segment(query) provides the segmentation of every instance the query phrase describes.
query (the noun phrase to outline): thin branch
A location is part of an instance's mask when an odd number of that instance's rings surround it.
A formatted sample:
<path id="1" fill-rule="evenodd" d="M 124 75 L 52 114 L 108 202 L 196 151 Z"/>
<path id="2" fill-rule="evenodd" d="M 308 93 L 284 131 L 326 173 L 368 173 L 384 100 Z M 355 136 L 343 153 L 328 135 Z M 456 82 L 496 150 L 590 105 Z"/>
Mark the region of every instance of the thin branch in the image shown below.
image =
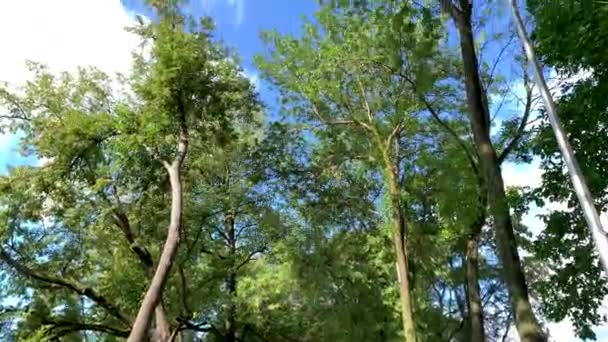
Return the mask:
<path id="1" fill-rule="evenodd" d="M 373 124 L 373 116 L 372 111 L 366 96 L 365 90 L 359 76 L 355 75 L 356 80 L 360 90 L 362 98 L 363 98 L 365 106 L 367 112 L 368 120 L 370 124 Z"/>
<path id="2" fill-rule="evenodd" d="M 440 0 L 441 7 L 444 12 L 449 14 L 454 20 L 457 25 L 461 25 L 466 15 L 468 15 L 468 0 Z"/>
<path id="3" fill-rule="evenodd" d="M 130 320 L 120 312 L 119 308 L 112 304 L 104 297 L 97 293 L 94 289 L 83 286 L 77 283 L 54 277 L 40 274 L 15 260 L 6 252 L 4 248 L 0 247 L 0 258 L 2 260 L 16 271 L 22 275 L 40 282 L 67 289 L 90 299 L 104 309 L 113 316 L 118 319 L 123 323 L 130 326 Z"/>
<path id="4" fill-rule="evenodd" d="M 183 99 L 181 92 L 177 94 L 178 101 L 178 109 L 179 113 L 178 118 L 179 134 L 178 138 L 177 153 L 173 163 L 177 165 L 182 165 L 186 157 L 189 140 L 189 135 L 187 126 L 186 121 L 186 106 Z"/>
<path id="5" fill-rule="evenodd" d="M 502 56 L 515 38 L 515 33 L 511 31 L 511 37 L 510 35 L 509 39 L 501 49 L 497 57 L 494 62 L 490 72 L 488 83 L 485 88 L 486 93 L 491 86 L 494 80 L 494 74 L 496 70 L 497 66 L 502 58 Z"/>
<path id="6" fill-rule="evenodd" d="M 247 229 L 258 226 L 257 225 L 257 223 L 250 223 L 252 224 L 247 224 L 242 226 L 237 230 L 236 235 L 235 234 L 236 239 L 240 238 L 241 234 Z"/>
<path id="7" fill-rule="evenodd" d="M 498 158 L 498 163 L 501 164 L 508 156 L 512 151 L 519 143 L 524 133 L 531 112 L 532 98 L 532 88 L 529 84 L 529 79 L 526 64 L 528 60 L 524 57 L 523 79 L 524 85 L 526 89 L 526 102 L 523 115 L 518 128 L 513 138 L 510 142 L 505 148 Z"/>
<path id="8" fill-rule="evenodd" d="M 178 325 L 174 330 L 171 335 L 169 339 L 169 342 L 174 342 L 176 339 L 178 335 L 181 330 L 181 328 L 183 324 L 182 322 L 178 322 Z"/>
<path id="9" fill-rule="evenodd" d="M 435 121 L 441 126 L 455 139 L 457 143 L 462 149 L 466 156 L 469 161 L 470 165 L 473 170 L 475 174 L 479 174 L 477 164 L 473 155 L 468 148 L 466 144 L 450 126 L 441 119 L 437 111 L 433 107 L 423 94 L 419 94 L 418 97 L 420 101 L 424 104 L 427 109 L 431 114 Z M 371 61 L 374 62 L 378 65 L 385 68 L 394 73 L 395 73 L 409 83 L 412 87 L 413 91 L 417 93 L 417 87 L 416 82 L 402 73 L 394 70 L 389 66 L 377 61 Z"/>
<path id="10" fill-rule="evenodd" d="M 505 326 L 506 328 L 501 340 L 502 342 L 506 342 L 508 337 L 510 328 L 512 315 L 510 310 L 508 310 L 508 315 L 507 317 Z"/>
<path id="11" fill-rule="evenodd" d="M 439 114 L 438 114 L 427 100 L 427 99 L 420 95 L 421 100 L 429 111 L 436 122 L 441 126 L 454 138 L 456 142 L 461 148 L 465 154 L 473 171 L 476 175 L 480 174 L 474 157 L 472 153 L 469 149 L 466 144 L 450 126 L 440 118 Z"/>
<path id="12" fill-rule="evenodd" d="M 264 247 L 259 249 L 258 249 L 250 253 L 247 258 L 240 263 L 240 264 L 234 269 L 238 271 L 238 270 L 249 262 L 256 259 L 253 259 L 253 256 L 259 253 L 263 253 L 264 252 L 266 248 Z"/>
<path id="13" fill-rule="evenodd" d="M 221 254 L 205 249 L 207 248 L 202 247 L 201 249 L 201 253 L 210 255 L 218 258 L 225 261 L 226 257 L 221 255 Z"/>
<path id="14" fill-rule="evenodd" d="M 20 99 L 16 95 L 12 94 L 4 88 L 0 88 L 0 98 L 5 103 L 13 107 L 9 109 L 10 115 L 0 115 L 0 118 L 3 119 L 16 120 L 31 121 L 31 118 L 29 118 L 26 111 L 20 102 Z"/>
<path id="15" fill-rule="evenodd" d="M 226 234 L 226 233 L 216 226 L 215 225 L 214 229 L 225 241 L 228 245 L 230 243 L 230 239 Z"/>
<path id="16" fill-rule="evenodd" d="M 167 170 L 171 166 L 167 161 L 160 157 L 160 154 L 157 149 L 154 149 L 148 146 L 144 146 L 146 145 L 143 146 L 146 151 L 152 158 L 153 159 L 159 161 Z"/>
<path id="17" fill-rule="evenodd" d="M 465 324 L 465 319 L 461 320 L 457 328 L 455 329 L 449 334 L 447 339 L 446 340 L 446 341 L 451 342 L 458 333 L 463 329 Z"/>
<path id="18" fill-rule="evenodd" d="M 403 124 L 404 120 L 402 118 L 397 125 L 396 125 L 387 139 L 387 146 L 390 146 L 395 138 L 397 136 L 400 134 L 403 128 Z"/>
<path id="19" fill-rule="evenodd" d="M 112 219 L 117 227 L 120 229 L 130 246 L 130 249 L 136 254 L 142 265 L 147 275 L 151 277 L 153 270 L 153 262 L 152 257 L 149 251 L 144 247 L 138 246 L 136 242 L 135 237 L 132 231 L 128 217 L 124 213 L 117 209 L 114 209 L 112 213 Z"/>
<path id="20" fill-rule="evenodd" d="M 338 120 L 330 121 L 323 118 L 319 111 L 318 107 L 315 103 L 311 101 L 311 107 L 312 105 L 313 112 L 317 118 L 320 122 L 326 125 L 346 125 L 355 124 L 358 123 L 354 120 Z"/>
<path id="21" fill-rule="evenodd" d="M 74 332 L 83 331 L 92 331 L 105 333 L 120 337 L 128 337 L 129 333 L 129 330 L 118 329 L 108 326 L 100 324 L 95 324 L 85 323 L 66 321 L 52 321 L 42 320 L 42 324 L 52 326 L 47 330 L 50 332 L 56 337 L 61 337 L 69 334 Z"/>
<path id="22" fill-rule="evenodd" d="M 180 265 L 178 269 L 180 278 L 181 288 L 181 297 L 183 308 L 188 316 L 192 314 L 192 310 L 191 310 L 187 300 L 188 296 L 188 288 L 185 273 L 182 265 Z"/>
<path id="23" fill-rule="evenodd" d="M 197 324 L 191 322 L 187 320 L 183 320 L 178 318 L 178 321 L 184 326 L 179 330 L 191 330 L 201 332 L 205 332 L 216 331 L 218 330 L 214 328 L 212 324 L 205 322 Z"/>
<path id="24" fill-rule="evenodd" d="M 502 98 L 500 102 L 496 108 L 495 107 L 494 113 L 493 113 L 491 118 L 491 122 L 495 122 L 494 121 L 498 115 L 505 103 L 505 101 L 507 97 L 506 93 Z"/>

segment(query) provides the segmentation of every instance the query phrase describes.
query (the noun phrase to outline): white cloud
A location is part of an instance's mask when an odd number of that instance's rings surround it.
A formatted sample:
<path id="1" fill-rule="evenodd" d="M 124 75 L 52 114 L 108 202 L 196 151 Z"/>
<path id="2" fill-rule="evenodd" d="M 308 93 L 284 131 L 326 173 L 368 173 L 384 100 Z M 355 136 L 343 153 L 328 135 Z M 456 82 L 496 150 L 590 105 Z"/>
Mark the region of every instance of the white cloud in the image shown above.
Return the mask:
<path id="1" fill-rule="evenodd" d="M 139 38 L 123 29 L 134 24 L 133 16 L 126 12 L 119 1 L 97 0 L 57 0 L 51 1 L 22 0 L 18 1 L 0 1 L 0 47 L 2 51 L 0 55 L 0 81 L 6 81 L 13 87 L 24 85 L 31 75 L 27 72 L 26 59 L 47 64 L 53 72 L 72 71 L 79 66 L 95 66 L 110 74 L 117 72 L 128 73 L 131 63 L 131 52 L 139 42 Z M 5 135 L 0 136 L 0 154 L 8 154 L 9 150 L 14 147 L 14 141 Z"/>
<path id="2" fill-rule="evenodd" d="M 535 187 L 541 185 L 542 179 L 542 171 L 539 167 L 539 162 L 536 158 L 532 163 L 528 164 L 515 163 L 511 162 L 504 162 L 502 169 L 502 174 L 506 188 L 507 187 L 511 186 L 516 187 L 522 187 L 526 186 Z"/>
<path id="3" fill-rule="evenodd" d="M 130 51 L 138 44 L 138 38 L 134 35 L 124 31 L 124 27 L 133 25 L 133 18 L 125 10 L 119 1 L 95 0 L 86 1 L 76 0 L 60 0 L 50 1 L 20 0 L 20 1 L 0 1 L 0 33 L 0 44 L 2 51 L 0 58 L 0 79 L 16 84 L 22 84 L 29 76 L 26 71 L 25 60 L 31 60 L 46 63 L 54 70 L 71 70 L 80 65 L 93 65 L 107 72 L 128 72 L 131 61 Z"/>
<path id="4" fill-rule="evenodd" d="M 542 184 L 542 170 L 540 169 L 538 159 L 534 159 L 531 164 L 517 164 L 508 162 L 504 164 L 502 171 L 505 186 L 525 186 L 536 187 Z M 544 224 L 538 216 L 556 210 L 568 210 L 567 205 L 561 202 L 554 202 L 546 201 L 545 205 L 542 209 L 532 204 L 527 215 L 523 216 L 523 223 L 530 228 L 531 232 L 535 235 L 539 234 L 544 228 Z M 550 341 L 557 342 L 566 342 L 581 341 L 575 337 L 573 325 L 571 319 L 566 319 L 560 322 L 545 322 L 550 334 Z M 595 327 L 594 329 L 600 341 L 608 338 L 608 327 Z M 509 341 L 520 341 L 514 328 L 512 328 L 509 334 Z M 608 221 L 608 216 L 604 213 L 601 217 L 604 226 Z M 605 298 L 602 307 L 605 309 L 608 305 L 608 298 Z"/>
<path id="5" fill-rule="evenodd" d="M 236 25 L 239 26 L 243 22 L 245 14 L 245 1 L 243 0 L 228 0 L 228 3 L 233 7 L 235 11 L 235 15 Z"/>
<path id="6" fill-rule="evenodd" d="M 257 71 L 246 69 L 243 72 L 243 73 L 249 80 L 254 87 L 259 90 L 260 82 L 259 75 Z"/>

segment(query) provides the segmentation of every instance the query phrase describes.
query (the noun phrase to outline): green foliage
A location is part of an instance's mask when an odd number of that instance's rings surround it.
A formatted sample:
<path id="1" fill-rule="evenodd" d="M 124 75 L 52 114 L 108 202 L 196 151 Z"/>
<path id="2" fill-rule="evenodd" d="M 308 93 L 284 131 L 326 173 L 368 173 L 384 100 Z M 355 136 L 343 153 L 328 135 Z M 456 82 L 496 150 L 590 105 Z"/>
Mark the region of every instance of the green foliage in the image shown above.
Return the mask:
<path id="1" fill-rule="evenodd" d="M 608 103 L 605 95 L 608 90 L 608 65 L 605 52 L 608 29 L 605 19 L 608 7 L 600 2 L 560 1 L 551 4 L 538 1 L 529 1 L 528 6 L 535 19 L 534 37 L 543 60 L 556 68 L 560 76 L 587 74 L 581 80 L 564 82 L 560 85 L 563 95 L 558 102 L 558 112 L 590 189 L 597 201 L 597 209 L 605 213 L 608 187 L 606 175 L 608 155 L 605 147 L 606 125 L 608 121 Z M 596 339 L 591 327 L 605 321 L 598 311 L 604 297 L 608 292 L 605 275 L 600 270 L 599 262 L 580 208 L 564 169 L 551 129 L 547 123 L 540 127 L 532 147 L 535 154 L 541 158 L 541 166 L 543 170 L 543 185 L 534 193 L 538 196 L 567 204 L 568 209 L 554 211 L 545 217 L 546 227 L 533 248 L 538 258 L 546 262 L 550 270 L 539 286 L 544 311 L 551 319 L 560 320 L 568 316 L 573 321 L 578 335 L 582 338 Z M 582 285 L 586 291 L 579 291 Z"/>
<path id="2" fill-rule="evenodd" d="M 23 90 L 0 86 L 1 131 L 22 135 L 21 152 L 43 158 L 40 165 L 14 168 L 0 178 L 0 295 L 11 300 L 0 303 L 0 338 L 9 341 L 118 341 L 127 336 L 165 241 L 171 206 L 170 183 L 162 163 L 174 158 L 184 124 L 188 131 L 188 154 L 182 168 L 184 203 L 180 248 L 161 299 L 171 331 L 180 330 L 182 341 L 402 341 L 401 308 L 392 239 L 397 215 L 408 225 L 405 234 L 416 333 L 420 341 L 470 341 L 466 270 L 467 241 L 479 240 L 479 278 L 488 339 L 499 339 L 510 322 L 507 291 L 499 275 L 503 267 L 496 261 L 492 219 L 486 219 L 485 195 L 473 149 L 458 56 L 448 47 L 445 23 L 436 8 L 390 0 L 324 2 L 314 19 L 304 21 L 299 38 L 271 31 L 261 35 L 269 50 L 255 59 L 265 79 L 279 89 L 282 119 L 269 123 L 254 88 L 228 49 L 215 41 L 210 17 L 196 20 L 180 13 L 180 1 L 147 1 L 159 18 L 128 29 L 143 40 L 129 76 L 112 77 L 94 68 L 80 68 L 74 73 L 53 74 L 44 64 L 28 63 L 32 77 Z M 542 126 L 534 137 L 525 131 L 512 147 L 518 161 L 529 161 L 530 150 L 542 159 L 545 179 L 540 190 L 508 189 L 507 198 L 515 224 L 518 245 L 535 254 L 526 263 L 547 319 L 573 318 L 579 337 L 592 338 L 591 325 L 600 322 L 598 307 L 607 289 L 547 126 Z M 570 86 L 560 101 L 560 113 L 596 197 L 607 197 L 605 146 L 608 80 L 600 50 L 601 34 L 574 42 L 571 32 L 556 36 L 551 26 L 575 20 L 601 33 L 606 26 L 598 19 L 605 9 L 588 18 L 575 11 L 550 18 L 540 1 L 529 2 L 537 21 L 537 37 L 543 57 L 567 72 L 592 68 L 592 78 Z M 572 210 L 546 216 L 547 227 L 535 241 L 521 221 L 532 200 L 543 198 L 568 202 Z M 482 60 L 480 69 L 488 94 L 506 94 L 506 83 Z M 517 119 L 507 119 L 494 141 L 502 152 L 520 132 Z M 484 6 L 478 25 L 489 25 L 493 2 Z M 484 33 L 481 40 L 505 39 Z"/>

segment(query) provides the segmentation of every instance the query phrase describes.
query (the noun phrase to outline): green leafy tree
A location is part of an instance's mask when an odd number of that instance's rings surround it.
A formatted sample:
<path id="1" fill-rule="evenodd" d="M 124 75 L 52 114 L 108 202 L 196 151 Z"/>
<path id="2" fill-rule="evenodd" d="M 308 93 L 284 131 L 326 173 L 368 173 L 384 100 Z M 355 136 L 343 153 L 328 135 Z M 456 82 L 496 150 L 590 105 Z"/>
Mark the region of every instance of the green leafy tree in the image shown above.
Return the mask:
<path id="1" fill-rule="evenodd" d="M 417 160 L 426 143 L 419 117 L 427 109 L 419 96 L 434 84 L 433 77 L 440 72 L 439 65 L 434 63 L 437 52 L 441 26 L 438 18 L 434 18 L 429 11 L 416 9 L 406 4 L 387 1 L 358 6 L 353 9 L 326 5 L 317 15 L 318 26 L 309 22 L 303 27 L 304 35 L 300 40 L 270 32 L 264 37 L 272 49 L 268 59 L 258 58 L 259 65 L 269 79 L 279 86 L 288 105 L 286 109 L 296 118 L 310 122 L 315 128 L 314 132 L 324 145 L 331 145 L 337 158 L 360 159 L 377 172 L 386 190 L 387 221 L 390 225 L 398 269 L 398 278 L 405 336 L 408 341 L 417 340 L 412 281 L 415 276 L 410 267 L 418 261 L 409 257 L 416 243 L 412 237 L 416 226 L 408 219 L 407 208 L 411 207 L 405 185 L 416 172 Z"/>
<path id="2" fill-rule="evenodd" d="M 94 69 L 81 69 L 75 74 L 52 75 L 43 65 L 31 64 L 33 78 L 23 90 L 18 92 L 2 89 L 2 103 L 7 109 L 10 120 L 4 128 L 25 133 L 22 143 L 24 151 L 48 159 L 47 163 L 39 167 L 20 167 L 2 179 L 2 248 L 0 254 L 6 271 L 10 273 L 8 294 L 27 299 L 25 303 L 38 303 L 40 298 L 47 298 L 45 311 L 24 304 L 19 308 L 27 324 L 32 324 L 32 333 L 65 338 L 81 331 L 91 331 L 140 340 L 148 337 L 150 321 L 155 317 L 154 338 L 164 340 L 184 329 L 199 328 L 183 312 L 170 271 L 178 255 L 178 245 L 200 222 L 188 222 L 186 208 L 202 199 L 188 196 L 199 159 L 215 149 L 247 141 L 246 134 L 236 130 L 261 111 L 252 86 L 223 48 L 211 42 L 211 24 L 206 18 L 197 23 L 184 18 L 175 7 L 159 7 L 160 20 L 156 22 L 142 23 L 133 29 L 150 47 L 149 53 L 136 56 L 132 76 L 123 79 L 128 92 L 118 93 L 109 77 Z M 146 294 L 140 307 L 142 292 Z"/>
<path id="3" fill-rule="evenodd" d="M 549 4 L 539 1 L 528 1 L 528 10 L 534 17 L 533 37 L 539 54 L 545 64 L 552 66 L 560 77 L 579 76 L 577 80 L 563 82 L 560 86 L 563 95 L 557 101 L 559 115 L 596 203 L 599 212 L 605 212 L 608 208 L 606 200 L 608 187 L 606 175 L 607 159 L 605 143 L 608 102 L 605 95 L 608 90 L 608 59 L 605 53 L 606 36 L 608 28 L 605 18 L 608 11 L 608 6 L 596 1 L 557 1 Z M 544 199 L 565 203 L 569 209 L 554 211 L 544 217 L 546 226 L 533 247 L 534 254 L 548 269 L 538 286 L 543 311 L 547 317 L 557 321 L 570 317 L 579 338 L 594 339 L 595 335 L 591 328 L 604 320 L 598 309 L 608 291 L 605 274 L 603 274 L 580 207 L 569 182 L 563 171 L 564 166 L 549 124 L 543 121 L 534 140 L 533 152 L 540 158 L 543 172 L 543 183 L 535 192 L 535 198 L 541 206 Z M 580 291 L 581 284 L 585 284 L 585 291 Z"/>

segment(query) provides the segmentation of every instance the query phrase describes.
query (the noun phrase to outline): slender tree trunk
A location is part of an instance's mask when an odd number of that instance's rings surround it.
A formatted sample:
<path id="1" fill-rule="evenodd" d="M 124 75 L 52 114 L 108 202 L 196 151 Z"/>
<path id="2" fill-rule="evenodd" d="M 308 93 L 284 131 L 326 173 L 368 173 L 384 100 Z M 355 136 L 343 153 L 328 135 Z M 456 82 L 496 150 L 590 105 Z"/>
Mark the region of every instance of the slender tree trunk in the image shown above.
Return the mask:
<path id="1" fill-rule="evenodd" d="M 162 292 L 170 273 L 179 246 L 181 229 L 183 216 L 183 193 L 181 177 L 181 168 L 186 156 L 188 148 L 188 133 L 184 116 L 183 107 L 179 118 L 180 130 L 177 148 L 177 154 L 172 163 L 161 161 L 168 173 L 171 187 L 171 205 L 170 222 L 164 247 L 155 273 L 153 277 L 149 288 L 145 295 L 127 341 L 130 342 L 139 342 L 145 339 L 154 312 L 157 306 L 161 301 Z"/>
<path id="2" fill-rule="evenodd" d="M 147 248 L 140 246 L 136 243 L 136 239 L 131 228 L 129 217 L 117 207 L 114 211 L 112 216 L 115 223 L 123 233 L 133 252 L 138 258 L 141 264 L 144 273 L 147 279 L 151 281 L 155 272 L 153 260 Z M 155 310 L 156 331 L 153 340 L 164 342 L 170 338 L 170 325 L 164 309 L 164 305 L 161 298 Z"/>
<path id="3" fill-rule="evenodd" d="M 175 256 L 176 256 L 180 238 L 180 229 L 182 222 L 182 211 L 183 201 L 182 186 L 180 176 L 180 171 L 181 163 L 175 161 L 167 168 L 169 175 L 172 192 L 171 218 L 167 238 L 156 271 L 146 294 L 141 305 L 130 335 L 127 342 L 140 342 L 146 337 L 149 325 L 154 311 L 160 300 L 164 286 L 168 278 Z"/>
<path id="4" fill-rule="evenodd" d="M 549 90 L 543 75 L 542 67 L 535 55 L 533 46 L 529 39 L 517 6 L 517 2 L 513 0 L 509 0 L 517 31 L 520 37 L 527 58 L 531 63 L 533 67 L 536 81 L 545 105 L 545 110 L 555 135 L 558 146 L 568 171 L 573 187 L 578 199 L 588 226 L 591 231 L 593 240 L 598 252 L 601 264 L 605 272 L 608 272 L 608 240 L 600 219 L 596 205 L 572 148 L 568 140 L 567 135 L 560 121 L 553 98 Z"/>
<path id="5" fill-rule="evenodd" d="M 508 205 L 507 205 L 500 165 L 490 137 L 490 122 L 486 96 L 481 85 L 471 23 L 471 6 L 468 0 L 460 0 L 460 9 L 453 8 L 452 12 L 460 34 L 460 45 L 464 66 L 465 84 L 475 143 L 488 193 L 490 212 L 494 220 L 495 233 L 498 253 L 503 269 L 503 276 L 507 286 L 518 332 L 522 342 L 543 342 L 547 340 L 532 310 L 528 293 L 528 289 L 518 253 Z"/>
<path id="6" fill-rule="evenodd" d="M 237 281 L 236 266 L 235 257 L 236 259 L 236 244 L 235 221 L 234 212 L 228 211 L 225 218 L 225 229 L 227 233 L 229 249 L 229 254 L 228 259 L 230 260 L 230 264 L 226 282 L 229 298 L 229 302 L 227 308 L 225 323 L 225 342 L 237 342 L 236 329 L 236 309 L 235 305 Z"/>
<path id="7" fill-rule="evenodd" d="M 484 217 L 476 221 L 472 227 L 472 231 L 466 243 L 466 264 L 467 302 L 469 315 L 470 329 L 470 342 L 485 342 L 484 318 L 480 292 L 479 279 L 478 244 L 482 226 L 485 220 L 485 214 Z"/>
<path id="8" fill-rule="evenodd" d="M 411 294 L 410 281 L 408 267 L 408 256 L 406 246 L 406 219 L 403 213 L 400 197 L 400 188 L 398 182 L 398 171 L 392 166 L 387 172 L 389 180 L 389 193 L 391 200 L 391 214 L 393 234 L 393 241 L 396 254 L 396 261 L 399 283 L 399 288 L 402 310 L 402 318 L 404 330 L 405 342 L 417 342 Z"/>
<path id="9" fill-rule="evenodd" d="M 171 335 L 171 331 L 168 319 L 165 312 L 163 304 L 161 299 L 156 307 L 155 312 L 156 333 L 158 338 L 160 342 L 164 342 L 169 341 Z"/>

